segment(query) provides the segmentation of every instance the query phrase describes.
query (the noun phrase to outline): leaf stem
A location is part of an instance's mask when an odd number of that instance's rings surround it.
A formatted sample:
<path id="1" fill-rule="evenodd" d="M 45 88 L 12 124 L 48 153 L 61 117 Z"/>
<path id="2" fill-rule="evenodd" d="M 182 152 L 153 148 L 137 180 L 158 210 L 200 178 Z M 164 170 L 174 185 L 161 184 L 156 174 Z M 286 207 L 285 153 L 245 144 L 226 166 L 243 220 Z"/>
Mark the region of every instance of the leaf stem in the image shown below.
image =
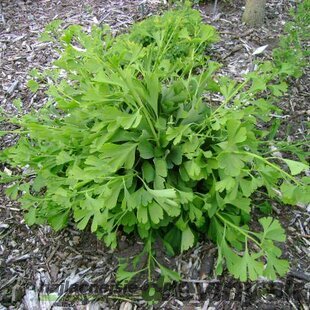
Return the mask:
<path id="1" fill-rule="evenodd" d="M 233 152 L 228 152 L 230 153 L 243 155 L 247 155 L 257 159 L 263 162 L 279 172 L 284 175 L 298 185 L 301 185 L 295 178 L 282 169 L 276 165 L 270 162 L 261 156 L 258 155 L 250 152 L 244 151 L 231 151 Z M 277 159 L 279 159 L 278 157 Z"/>
<path id="2" fill-rule="evenodd" d="M 216 110 L 211 113 L 208 119 L 212 119 L 217 112 L 223 107 L 231 101 L 248 82 L 249 80 L 249 78 L 246 78 L 244 82 L 240 84 L 239 85 L 232 93 L 231 95 L 227 97 L 224 101 Z"/>
<path id="3" fill-rule="evenodd" d="M 217 212 L 214 214 L 224 223 L 230 226 L 242 234 L 247 238 L 251 240 L 255 243 L 260 247 L 261 245 L 256 239 L 251 236 L 243 229 L 235 225 L 231 222 L 227 220 Z"/>

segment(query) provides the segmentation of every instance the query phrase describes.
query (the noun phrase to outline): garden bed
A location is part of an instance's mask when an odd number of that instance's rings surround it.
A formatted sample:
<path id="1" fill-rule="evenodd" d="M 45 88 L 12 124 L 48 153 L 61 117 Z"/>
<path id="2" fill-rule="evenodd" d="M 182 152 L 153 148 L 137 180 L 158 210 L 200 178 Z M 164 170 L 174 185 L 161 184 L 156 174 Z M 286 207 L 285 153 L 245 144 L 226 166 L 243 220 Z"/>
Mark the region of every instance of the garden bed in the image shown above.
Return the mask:
<path id="1" fill-rule="evenodd" d="M 69 306 L 82 309 L 83 299 L 97 309 L 131 309 L 136 306 L 140 309 L 147 308 L 146 302 L 141 298 L 141 291 L 147 283 L 137 280 L 123 289 L 119 288 L 115 281 L 115 273 L 117 266 L 117 257 L 131 256 L 141 250 L 140 240 L 129 240 L 124 236 L 120 237 L 120 244 L 115 252 L 110 251 L 90 233 L 82 232 L 70 227 L 59 233 L 52 232 L 50 228 L 45 226 L 30 228 L 25 224 L 19 206 L 5 197 L 2 186 L 0 200 L 0 304 L 11 309 L 27 306 L 28 297 L 35 292 L 42 301 L 46 293 L 58 293 L 60 307 Z M 309 302 L 309 232 L 310 210 L 308 206 L 301 205 L 296 208 L 274 204 L 273 209 L 288 234 L 283 254 L 291 262 L 291 271 L 287 276 L 276 281 L 261 280 L 254 282 L 241 283 L 227 275 L 216 278 L 212 274 L 216 252 L 213 243 L 204 243 L 172 260 L 166 256 L 167 263 L 181 272 L 183 280 L 163 292 L 163 298 L 156 307 L 167 309 L 189 309 L 214 307 L 218 309 L 243 308 L 256 309 L 306 309 Z M 26 112 L 32 109 L 39 109 L 46 100 L 43 91 L 33 94 L 26 88 L 28 72 L 35 67 L 41 69 L 49 67 L 53 59 L 57 56 L 49 43 L 42 43 L 37 40 L 45 25 L 55 18 L 64 20 L 66 24 L 81 24 L 87 28 L 93 24 L 109 23 L 114 31 L 123 31 L 136 21 L 166 9 L 159 1 L 127 1 L 88 1 L 78 4 L 74 1 L 1 1 L 0 26 L 1 78 L 2 94 L 0 94 L 1 106 L 9 114 L 17 113 L 12 100 L 20 98 L 23 103 L 22 110 Z M 275 1 L 268 3 L 266 25 L 260 29 L 249 29 L 241 23 L 242 1 L 235 1 L 233 5 L 219 5 L 215 13 L 213 4 L 202 4 L 199 8 L 206 22 L 215 26 L 221 35 L 221 41 L 213 46 L 211 52 L 214 59 L 224 64 L 220 74 L 227 74 L 237 79 L 251 68 L 256 57 L 270 58 L 271 50 L 275 47 L 284 24 L 289 18 L 288 11 L 295 3 L 291 1 Z M 281 99 L 280 105 L 284 112 L 282 116 L 282 126 L 289 129 L 285 134 L 285 138 L 291 141 L 306 137 L 307 123 L 309 116 L 308 106 L 309 98 L 309 81 L 307 71 L 301 79 L 291 82 L 289 95 Z M 0 141 L 0 149 L 10 146 L 17 137 L 8 135 Z M 268 45 L 267 50 L 256 56 L 252 54 L 258 47 Z M 95 297 L 94 301 L 90 301 L 90 297 Z M 49 304 L 43 302 L 40 306 Z"/>

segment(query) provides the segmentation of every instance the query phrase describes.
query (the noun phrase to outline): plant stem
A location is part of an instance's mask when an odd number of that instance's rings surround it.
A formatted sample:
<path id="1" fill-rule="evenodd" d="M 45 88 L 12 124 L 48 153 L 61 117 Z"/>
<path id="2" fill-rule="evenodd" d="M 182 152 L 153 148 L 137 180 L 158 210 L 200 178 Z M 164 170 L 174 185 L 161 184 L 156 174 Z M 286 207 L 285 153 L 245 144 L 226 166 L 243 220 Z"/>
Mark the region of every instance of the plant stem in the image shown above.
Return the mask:
<path id="1" fill-rule="evenodd" d="M 300 185 L 302 185 L 297 180 L 285 171 L 284 170 L 280 168 L 276 165 L 270 162 L 261 156 L 258 155 L 250 152 L 242 151 L 232 151 L 228 153 L 230 153 L 234 154 L 247 155 L 257 159 L 263 162 L 267 165 L 268 165 L 274 169 L 278 171 L 282 174 L 283 174 L 288 178 L 294 182 L 295 184 Z"/>
<path id="2" fill-rule="evenodd" d="M 260 247 L 261 246 L 259 242 L 254 238 L 250 236 L 246 231 L 241 228 L 235 225 L 229 221 L 227 220 L 217 212 L 217 213 L 214 214 L 224 223 L 230 226 L 242 234 L 247 238 L 251 240 L 255 243 Z"/>
<path id="3" fill-rule="evenodd" d="M 227 97 L 224 101 L 216 110 L 211 113 L 208 119 L 212 119 L 217 112 L 223 107 L 227 105 L 239 92 L 248 82 L 249 80 L 247 77 L 244 82 L 239 85 L 233 92 L 230 96 Z"/>

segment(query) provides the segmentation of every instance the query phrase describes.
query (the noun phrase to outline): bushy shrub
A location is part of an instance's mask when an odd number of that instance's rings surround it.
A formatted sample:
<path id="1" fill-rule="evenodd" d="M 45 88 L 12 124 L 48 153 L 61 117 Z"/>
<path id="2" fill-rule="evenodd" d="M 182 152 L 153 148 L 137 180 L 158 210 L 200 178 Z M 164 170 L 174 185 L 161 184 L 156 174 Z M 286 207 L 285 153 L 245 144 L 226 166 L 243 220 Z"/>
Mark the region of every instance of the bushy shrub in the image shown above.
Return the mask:
<path id="1" fill-rule="evenodd" d="M 252 231 L 249 227 L 251 211 L 258 206 L 251 196 L 258 191 L 267 197 L 277 198 L 285 203 L 292 204 L 308 199 L 305 185 L 307 179 L 294 177 L 307 168 L 306 163 L 275 157 L 268 147 L 277 143 L 268 140 L 269 135 L 267 124 L 276 108 L 272 103 L 275 97 L 286 91 L 286 83 L 277 81 L 272 63 L 261 64 L 256 71 L 248 74 L 240 83 L 225 77 L 215 77 L 219 64 L 210 60 L 206 53 L 209 45 L 218 40 L 215 28 L 203 24 L 197 11 L 185 9 L 150 18 L 134 26 L 129 33 L 114 38 L 108 28 L 93 28 L 89 35 L 78 26 L 72 26 L 63 31 L 58 30 L 59 22 L 54 22 L 41 37 L 45 40 L 55 39 L 61 46 L 61 57 L 54 62 L 55 68 L 40 75 L 39 79 L 48 81 L 49 103 L 39 111 L 9 120 L 21 128 L 15 131 L 20 134 L 18 143 L 1 154 L 1 159 L 16 167 L 28 169 L 22 176 L 14 176 L 14 184 L 7 189 L 8 194 L 20 201 L 28 224 L 41 224 L 47 222 L 56 230 L 63 229 L 71 219 L 81 231 L 89 227 L 108 247 L 117 247 L 117 233 L 135 234 L 145 241 L 145 250 L 133 261 L 135 269 L 128 272 L 126 262 L 121 264 L 116 278 L 125 285 L 131 278 L 145 270 L 151 283 L 154 268 L 159 267 L 164 282 L 179 280 L 179 275 L 163 266 L 158 260 L 153 245 L 155 241 L 160 239 L 170 254 L 186 251 L 199 240 L 209 237 L 218 245 L 217 275 L 222 273 L 224 263 L 233 275 L 243 281 L 249 279 L 254 280 L 263 275 L 272 279 L 288 271 L 288 262 L 280 258 L 282 250 L 274 243 L 285 241 L 284 231 L 277 220 L 270 217 L 260 218 L 261 231 Z M 142 255 L 147 255 L 146 265 L 141 267 L 137 262 Z M 216 107 L 211 98 L 215 93 L 222 101 Z M 40 86 L 33 80 L 30 84 L 34 91 Z"/>

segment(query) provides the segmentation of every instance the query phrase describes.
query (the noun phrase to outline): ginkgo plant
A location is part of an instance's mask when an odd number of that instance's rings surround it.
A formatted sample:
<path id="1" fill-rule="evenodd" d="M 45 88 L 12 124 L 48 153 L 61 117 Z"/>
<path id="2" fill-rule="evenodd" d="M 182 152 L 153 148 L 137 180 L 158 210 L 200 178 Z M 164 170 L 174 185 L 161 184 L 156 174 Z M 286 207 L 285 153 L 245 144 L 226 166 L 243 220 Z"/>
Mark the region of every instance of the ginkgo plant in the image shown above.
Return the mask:
<path id="1" fill-rule="evenodd" d="M 309 31 L 310 17 L 310 0 L 305 0 L 300 2 L 295 11 L 291 11 L 292 20 L 285 25 L 285 35 L 282 35 L 280 39 L 278 48 L 274 49 L 273 54 L 274 61 L 280 69 L 280 73 L 284 74 L 288 74 L 296 78 L 302 77 L 303 69 L 309 62 L 310 53 L 308 44 L 310 37 Z"/>
<path id="2" fill-rule="evenodd" d="M 221 274 L 225 265 L 231 274 L 243 281 L 263 276 L 273 279 L 286 273 L 288 269 L 288 262 L 280 258 L 282 252 L 276 243 L 285 241 L 285 233 L 278 220 L 268 217 L 260 218 L 261 231 L 252 231 L 250 227 L 251 211 L 257 206 L 251 195 L 259 190 L 268 196 L 292 205 L 310 199 L 306 188 L 309 178 L 298 175 L 308 168 L 307 163 L 273 156 L 268 147 L 278 143 L 269 139 L 268 123 L 272 113 L 280 113 L 272 102 L 287 89 L 285 82 L 277 80 L 276 71 L 271 63 L 260 64 L 256 71 L 247 74 L 241 83 L 226 77 L 219 77 L 216 73 L 220 65 L 207 57 L 209 46 L 219 39 L 214 27 L 203 24 L 198 11 L 186 8 L 150 18 L 133 26 L 128 33 L 113 37 L 109 29 L 94 27 L 90 34 L 75 25 L 62 30 L 58 21 L 49 26 L 41 40 L 54 40 L 58 44 L 61 55 L 54 63 L 54 68 L 40 74 L 35 72 L 36 80 L 28 84 L 35 91 L 41 87 L 48 87 L 49 103 L 39 111 L 5 120 L 19 126 L 14 132 L 20 135 L 17 144 L 3 151 L 0 156 L 3 161 L 24 171 L 21 175 L 9 176 L 2 172 L 3 182 L 13 182 L 7 189 L 7 195 L 21 202 L 28 225 L 48 223 L 56 230 L 62 229 L 72 220 L 80 230 L 89 229 L 109 247 L 116 248 L 118 232 L 135 235 L 145 241 L 144 250 L 129 263 L 121 261 L 116 277 L 121 284 L 127 284 L 134 276 L 146 272 L 150 284 L 156 277 L 153 270 L 160 271 L 162 283 L 180 280 L 178 273 L 167 268 L 156 255 L 154 242 L 159 239 L 171 255 L 188 250 L 200 240 L 211 238 L 218 246 L 217 274 Z M 215 105 L 211 98 L 215 94 L 221 98 L 221 105 Z M 151 286 L 148 294 L 153 296 L 155 292 Z"/>

